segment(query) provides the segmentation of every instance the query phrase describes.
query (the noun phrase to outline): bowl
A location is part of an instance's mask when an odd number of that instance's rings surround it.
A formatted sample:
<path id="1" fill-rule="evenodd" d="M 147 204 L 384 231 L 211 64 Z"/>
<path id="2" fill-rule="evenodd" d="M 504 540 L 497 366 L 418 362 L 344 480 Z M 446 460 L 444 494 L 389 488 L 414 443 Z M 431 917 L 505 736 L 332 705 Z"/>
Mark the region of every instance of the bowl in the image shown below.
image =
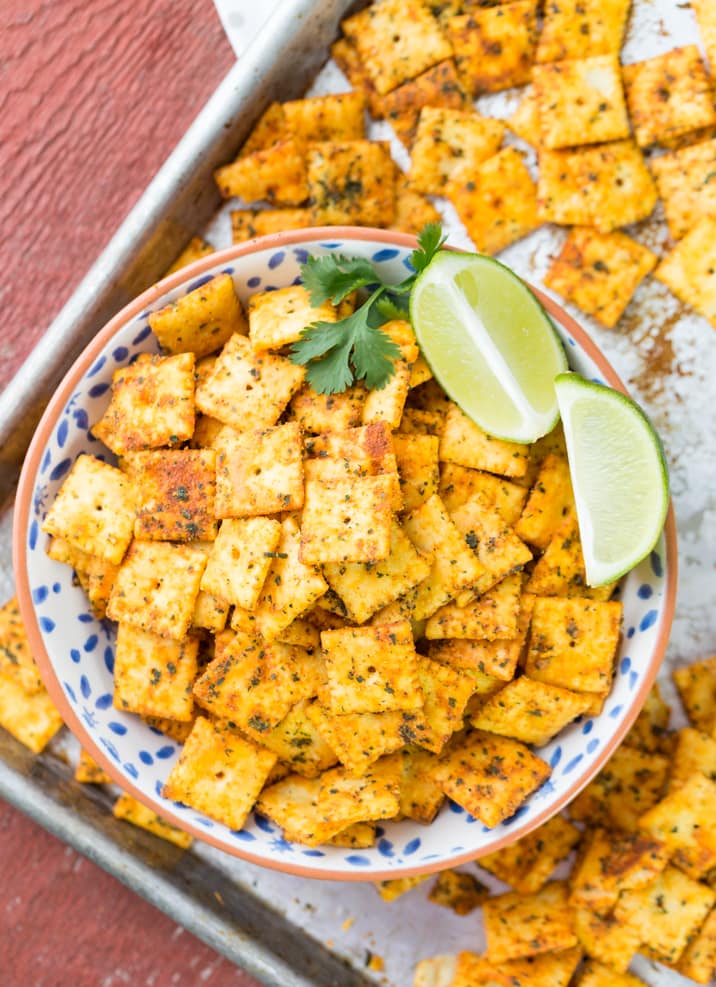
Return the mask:
<path id="1" fill-rule="evenodd" d="M 676 586 L 676 535 L 672 509 L 654 552 L 623 579 L 619 590 L 624 607 L 624 620 L 613 688 L 600 715 L 572 723 L 539 752 L 552 768 L 552 776 L 512 817 L 490 830 L 454 803 L 447 803 L 430 827 L 407 821 L 381 824 L 374 848 L 357 850 L 327 846 L 313 849 L 285 841 L 278 826 L 254 813 L 242 831 L 233 831 L 190 808 L 163 798 L 160 791 L 179 753 L 179 746 L 135 716 L 112 708 L 115 629 L 109 622 L 94 619 L 83 591 L 73 584 L 73 570 L 46 557 L 47 536 L 41 530 L 43 518 L 78 453 L 110 456 L 88 430 L 108 405 L 112 374 L 139 352 L 158 350 L 147 316 L 223 271 L 231 275 L 242 301 L 254 292 L 293 284 L 308 254 L 340 252 L 369 258 L 387 280 L 401 281 L 410 268 L 408 259 L 417 242 L 412 236 L 364 228 L 319 228 L 269 236 L 217 252 L 162 280 L 128 305 L 100 331 L 72 366 L 47 408 L 28 451 L 18 490 L 14 532 L 14 564 L 20 606 L 34 655 L 47 688 L 71 731 L 118 785 L 176 825 L 228 853 L 268 867 L 310 877 L 349 880 L 387 879 L 439 870 L 496 851 L 539 826 L 569 802 L 601 768 L 619 744 L 642 707 L 666 649 L 674 609 Z M 570 366 L 582 375 L 625 390 L 611 365 L 582 328 L 550 298 L 537 291 L 565 346 Z"/>

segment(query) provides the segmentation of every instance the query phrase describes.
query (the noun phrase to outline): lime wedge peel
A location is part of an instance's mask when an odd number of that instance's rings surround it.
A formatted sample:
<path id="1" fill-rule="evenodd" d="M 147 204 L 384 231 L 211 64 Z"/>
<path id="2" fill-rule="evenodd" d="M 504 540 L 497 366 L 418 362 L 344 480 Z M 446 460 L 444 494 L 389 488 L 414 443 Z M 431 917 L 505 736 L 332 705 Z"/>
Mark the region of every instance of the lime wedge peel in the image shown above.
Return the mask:
<path id="1" fill-rule="evenodd" d="M 618 579 L 648 555 L 658 540 L 664 526 L 669 503 L 668 471 L 659 437 L 644 412 L 627 396 L 604 385 L 588 381 L 574 373 L 563 373 L 556 378 L 555 387 L 563 424 L 588 585 L 597 586 Z"/>
<path id="2" fill-rule="evenodd" d="M 477 254 L 440 252 L 415 282 L 410 301 L 411 320 L 422 352 L 443 389 L 481 429 L 499 438 L 528 444 L 550 431 L 559 417 L 554 384 L 555 377 L 568 368 L 566 357 L 552 322 L 530 289 L 510 270 L 492 258 Z"/>

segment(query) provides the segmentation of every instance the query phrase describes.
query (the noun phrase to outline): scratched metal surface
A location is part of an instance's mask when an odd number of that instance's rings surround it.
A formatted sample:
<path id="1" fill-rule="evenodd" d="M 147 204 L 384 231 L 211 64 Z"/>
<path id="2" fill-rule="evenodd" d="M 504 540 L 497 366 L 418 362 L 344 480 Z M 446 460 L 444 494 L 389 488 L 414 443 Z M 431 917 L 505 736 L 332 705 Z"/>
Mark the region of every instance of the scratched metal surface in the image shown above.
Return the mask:
<path id="1" fill-rule="evenodd" d="M 263 870 L 201 845 L 179 859 L 147 835 L 126 843 L 125 831 L 106 815 L 108 796 L 85 792 L 72 783 L 66 761 L 75 755 L 75 740 L 66 737 L 40 758 L 32 758 L 3 736 L 0 740 L 0 793 L 148 898 L 217 949 L 269 984 L 356 984 L 372 982 L 401 987 L 410 983 L 415 960 L 438 953 L 483 948 L 480 913 L 461 918 L 426 902 L 427 882 L 391 905 L 384 904 L 371 885 L 313 882 Z M 606 331 L 574 309 L 572 313 L 588 329 L 660 430 L 667 451 L 680 537 L 680 588 L 673 634 L 660 682 L 675 708 L 674 722 L 683 722 L 667 675 L 671 667 L 707 653 L 714 645 L 716 619 L 712 605 L 716 551 L 716 448 L 716 409 L 712 381 L 716 379 L 716 349 L 712 327 L 677 302 L 664 287 L 651 280 L 642 285 L 617 329 Z M 673 0 L 636 0 L 622 58 L 628 63 L 698 39 L 692 12 Z M 529 280 L 539 284 L 564 235 L 556 227 L 545 227 L 504 252 L 502 259 Z M 691 982 L 639 957 L 631 969 L 653 987 L 674 987 Z M 661 212 L 628 232 L 658 251 L 668 242 Z M 0 594 L 10 594 L 8 508 L 0 518 Z M 203 230 L 217 247 L 230 243 L 228 208 L 223 206 Z M 520 97 L 512 92 L 478 100 L 480 112 L 507 117 Z M 316 78 L 311 93 L 345 90 L 345 79 L 330 63 Z M 452 244 L 471 246 L 451 208 L 439 203 Z M 122 258 L 103 257 L 114 282 L 133 242 L 129 234 Z M 334 15 L 349 4 L 319 2 L 312 5 Z M 366 968 L 371 955 L 380 955 L 386 967 L 380 973 Z M 106 293 L 95 301 L 99 312 L 118 299 Z M 389 128 L 378 123 L 372 136 L 391 139 Z M 405 167 L 405 151 L 393 140 L 395 158 Z M 505 887 L 482 871 L 480 877 L 495 890 Z M 309 46 L 315 56 L 320 39 L 314 30 Z M 52 376 L 62 370 L 56 359 L 47 361 Z M 234 118 L 235 138 L 242 132 Z M 311 3 L 294 3 L 307 11 Z"/>

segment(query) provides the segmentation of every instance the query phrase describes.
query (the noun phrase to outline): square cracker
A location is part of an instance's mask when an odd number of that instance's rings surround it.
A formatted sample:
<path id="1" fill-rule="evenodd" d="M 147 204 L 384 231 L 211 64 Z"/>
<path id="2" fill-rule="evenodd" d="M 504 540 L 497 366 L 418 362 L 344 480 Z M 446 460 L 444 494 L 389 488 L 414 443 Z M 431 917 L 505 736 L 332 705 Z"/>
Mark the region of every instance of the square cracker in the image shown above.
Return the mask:
<path id="1" fill-rule="evenodd" d="M 611 911 L 622 891 L 645 886 L 650 883 L 664 870 L 670 854 L 665 843 L 642 833 L 619 836 L 602 829 L 595 829 L 588 834 L 588 841 L 575 866 L 570 879 L 570 903 L 576 907 L 590 908 L 600 914 L 606 915 Z"/>
<path id="2" fill-rule="evenodd" d="M 532 894 L 540 891 L 560 862 L 565 859 L 581 838 L 581 831 L 558 814 L 530 833 L 502 849 L 479 858 L 479 866 L 511 886 L 520 894 Z"/>
<path id="3" fill-rule="evenodd" d="M 701 878 L 716 865 L 716 836 L 712 823 L 716 809 L 716 783 L 697 768 L 694 773 L 675 790 L 670 791 L 660 802 L 648 810 L 639 820 L 640 828 L 665 844 L 669 848 L 675 864 L 695 879 Z"/>
<path id="4" fill-rule="evenodd" d="M 455 207 L 477 249 L 493 255 L 538 228 L 536 187 L 519 151 L 513 147 L 507 147 L 475 168 L 466 162 L 455 170 L 445 192 Z"/>
<path id="5" fill-rule="evenodd" d="M 596 587 L 587 587 L 583 555 L 576 514 L 569 512 L 532 570 L 526 587 L 528 591 L 540 596 L 579 597 L 586 599 L 608 600 L 612 594 L 615 584 L 611 583 Z"/>
<path id="6" fill-rule="evenodd" d="M 111 619 L 126 623 L 138 629 L 180 640 L 185 637 L 190 627 L 206 561 L 206 552 L 192 546 L 167 542 L 144 542 L 134 540 L 118 573 L 107 605 L 107 614 Z"/>
<path id="7" fill-rule="evenodd" d="M 689 305 L 716 327 L 716 219 L 706 216 L 687 234 L 661 262 L 654 272 L 654 277 L 661 281 L 682 301 Z"/>
<path id="8" fill-rule="evenodd" d="M 481 905 L 489 895 L 489 890 L 483 885 L 471 874 L 449 869 L 440 872 L 435 883 L 428 894 L 428 900 L 436 904 L 449 908 L 457 915 L 465 915 L 469 914 Z"/>
<path id="9" fill-rule="evenodd" d="M 283 357 L 268 353 L 258 354 L 253 351 L 249 340 L 244 336 L 236 334 L 227 342 L 207 378 L 198 385 L 196 393 L 196 406 L 200 411 L 241 431 L 270 426 L 275 424 L 293 394 L 303 382 L 304 370 Z"/>
<path id="10" fill-rule="evenodd" d="M 230 605 L 236 605 L 248 610 L 254 609 L 257 603 L 281 537 L 281 524 L 274 518 L 257 517 L 241 519 L 228 519 L 223 521 L 216 540 L 212 546 L 201 581 L 201 589 Z"/>
<path id="11" fill-rule="evenodd" d="M 528 747 L 514 740 L 478 731 L 474 731 L 450 747 L 441 762 L 437 779 L 446 795 L 491 828 L 512 815 L 523 803 L 552 773 L 549 765 L 530 751 Z"/>
<path id="12" fill-rule="evenodd" d="M 324 577 L 343 602 L 348 618 L 356 623 L 363 623 L 374 613 L 406 593 L 429 575 L 432 560 L 420 554 L 397 522 L 393 521 L 391 525 L 391 539 L 390 552 L 386 559 L 373 563 L 326 563 L 323 568 Z"/>
<path id="13" fill-rule="evenodd" d="M 113 814 L 115 818 L 128 822 L 153 834 L 183 849 L 188 849 L 192 843 L 192 836 L 168 822 L 128 794 L 122 794 L 113 805 Z"/>
<path id="14" fill-rule="evenodd" d="M 716 71 L 716 12 L 710 0 L 691 0 L 690 5 L 695 12 L 699 31 L 711 70 L 712 74 Z"/>
<path id="15" fill-rule="evenodd" d="M 644 981 L 626 972 L 617 972 L 611 967 L 592 960 L 587 963 L 581 972 L 579 982 L 579 987 L 645 987 Z"/>
<path id="16" fill-rule="evenodd" d="M 394 710 L 374 713 L 368 712 L 333 715 L 318 703 L 313 703 L 307 710 L 308 718 L 324 741 L 336 754 L 341 763 L 350 774 L 362 775 L 368 767 L 380 758 L 403 748 L 408 741 L 414 741 L 423 736 L 424 720 L 421 710 Z"/>
<path id="17" fill-rule="evenodd" d="M 438 459 L 439 441 L 437 436 L 425 434 L 394 434 L 393 440 L 400 481 L 404 510 L 411 511 L 437 493 L 440 479 Z"/>
<path id="18" fill-rule="evenodd" d="M 694 938 L 689 943 L 679 959 L 677 966 L 678 972 L 698 983 L 707 985 L 711 983 L 716 965 L 716 910 L 712 910 Z"/>
<path id="19" fill-rule="evenodd" d="M 671 709 L 663 700 L 659 686 L 655 683 L 648 695 L 642 709 L 632 727 L 625 737 L 624 743 L 643 751 L 660 752 L 668 741 L 668 730 L 671 713 Z M 672 771 L 672 785 L 676 769 L 676 752 Z M 714 771 L 716 771 L 716 747 L 714 753 Z M 691 731 L 687 728 L 682 733 Z M 676 748 L 678 752 L 678 739 Z M 682 780 L 691 772 L 689 771 Z"/>
<path id="20" fill-rule="evenodd" d="M 134 486 L 137 493 L 137 512 L 134 524 L 134 534 L 136 539 L 187 542 L 199 540 L 210 541 L 216 537 L 218 528 L 215 516 L 216 454 L 212 449 L 184 449 L 141 452 L 132 455 L 132 465 Z"/>
<path id="21" fill-rule="evenodd" d="M 111 784 L 112 780 L 105 770 L 98 765 L 89 754 L 81 747 L 74 775 L 75 780 L 83 784 Z"/>
<path id="22" fill-rule="evenodd" d="M 496 153 L 500 146 L 506 125 L 495 119 L 483 117 L 473 111 L 449 109 L 425 106 L 420 113 L 416 136 L 411 149 L 411 165 L 408 178 L 412 186 L 419 191 L 441 196 L 457 169 L 467 161 L 470 168 L 475 168 Z"/>
<path id="23" fill-rule="evenodd" d="M 390 156 L 389 145 L 385 142 L 361 140 L 342 142 L 317 142 L 309 146 L 307 153 L 308 183 L 314 225 L 387 225 L 392 221 L 395 211 L 395 166 Z"/>
<path id="24" fill-rule="evenodd" d="M 640 937 L 638 931 L 617 922 L 613 915 L 606 917 L 599 915 L 592 909 L 576 908 L 574 912 L 575 928 L 582 948 L 586 956 L 593 958 L 604 964 L 612 971 L 622 974 L 627 970 L 634 955 L 640 948 Z"/>
<path id="25" fill-rule="evenodd" d="M 296 422 L 288 422 L 271 428 L 249 432 L 238 432 L 227 426 L 216 439 L 216 516 L 222 518 L 255 516 L 295 510 L 304 506 L 304 475 L 302 453 L 302 439 L 300 427 Z"/>
<path id="26" fill-rule="evenodd" d="M 318 794 L 318 805 L 321 810 L 332 817 L 345 820 L 344 826 L 363 821 L 391 818 L 399 811 L 399 788 L 401 772 L 400 755 L 391 755 L 382 758 L 370 766 L 364 774 L 359 777 L 352 776 L 343 768 L 333 768 L 323 774 Z"/>
<path id="27" fill-rule="evenodd" d="M 652 251 L 620 232 L 600 233 L 586 227 L 578 227 L 571 230 L 559 254 L 553 261 L 544 278 L 544 283 L 610 329 L 615 326 L 642 280 L 656 266 L 658 258 Z"/>
<path id="28" fill-rule="evenodd" d="M 711 733 L 716 726 L 716 655 L 676 669 L 671 674 L 690 722 L 701 731 Z"/>
<path id="29" fill-rule="evenodd" d="M 63 720 L 47 692 L 43 689 L 32 694 L 28 693 L 16 679 L 0 672 L 0 726 L 10 733 L 17 740 L 36 754 L 41 753 L 52 738 L 63 727 Z"/>
<path id="30" fill-rule="evenodd" d="M 17 597 L 12 597 L 0 610 L 0 675 L 15 680 L 28 695 L 42 691 L 44 686 L 30 649 L 20 612 Z"/>
<path id="31" fill-rule="evenodd" d="M 478 598 L 461 607 L 458 603 L 450 603 L 442 607 L 429 618 L 425 630 L 425 636 L 430 640 L 443 638 L 454 639 L 472 639 L 492 641 L 496 639 L 511 640 L 517 633 L 522 576 L 518 573 L 507 576 Z"/>
<path id="32" fill-rule="evenodd" d="M 289 405 L 288 412 L 289 419 L 298 423 L 304 432 L 319 433 L 330 431 L 341 431 L 362 425 L 363 409 L 368 393 L 362 385 L 355 385 L 338 394 L 318 394 L 307 384 L 294 395 Z"/>
<path id="33" fill-rule="evenodd" d="M 716 124 L 716 109 L 711 91 L 711 83 L 697 46 L 690 45 L 674 49 L 650 59 L 624 66 L 623 75 L 627 102 L 637 144 L 643 147 L 679 137 L 683 134 Z"/>
<path id="34" fill-rule="evenodd" d="M 213 245 L 199 236 L 194 236 L 188 243 L 165 273 L 166 276 L 184 268 L 186 266 L 201 258 L 207 256 L 215 251 Z"/>
<path id="35" fill-rule="evenodd" d="M 254 351 L 277 350 L 300 339 L 302 331 L 316 321 L 335 322 L 337 318 L 336 308 L 329 301 L 325 301 L 319 306 L 314 307 L 311 303 L 309 292 L 303 285 L 293 285 L 276 290 L 258 293 L 251 296 L 248 305 L 249 335 Z"/>
<path id="36" fill-rule="evenodd" d="M 581 599 L 537 598 L 534 606 L 528 652 L 525 663 L 525 673 L 536 680 L 578 691 L 599 693 L 610 687 L 621 627 L 622 605 L 619 601 L 597 601 Z"/>
<path id="37" fill-rule="evenodd" d="M 338 714 L 420 709 L 424 703 L 418 677 L 418 662 L 409 621 L 403 620 L 395 623 L 324 631 L 321 635 L 321 644 L 327 672 L 325 698 L 331 713 Z"/>
<path id="38" fill-rule="evenodd" d="M 202 628 L 210 631 L 215 634 L 224 629 L 228 618 L 229 604 L 207 592 L 200 590 L 195 603 L 194 613 L 192 619 L 192 627 L 197 629 Z"/>
<path id="39" fill-rule="evenodd" d="M 528 463 L 528 450 L 525 445 L 509 442 L 488 435 L 473 422 L 455 405 L 450 406 L 440 441 L 439 456 L 441 462 L 449 462 L 471 468 L 518 478 L 526 474 Z"/>
<path id="40" fill-rule="evenodd" d="M 449 987 L 475 987 L 475 985 L 487 985 L 487 987 L 503 987 L 568 987 L 581 958 L 581 949 L 574 947 L 499 963 L 495 965 L 486 957 L 462 951 L 458 956 L 454 979 L 449 982 Z M 430 987 L 443 987 L 440 985 L 431 983 Z"/>
<path id="41" fill-rule="evenodd" d="M 515 525 L 521 515 L 528 493 L 527 489 L 501 477 L 481 470 L 472 469 L 448 462 L 442 462 L 440 469 L 440 480 L 439 493 L 448 510 L 452 512 L 476 496 L 484 503 L 498 512 L 507 525 Z"/>
<path id="42" fill-rule="evenodd" d="M 517 108 L 506 121 L 510 130 L 527 143 L 536 148 L 541 144 L 541 130 L 538 99 L 534 87 L 530 86 L 525 91 Z"/>
<path id="43" fill-rule="evenodd" d="M 537 3 L 532 0 L 518 0 L 518 2 L 504 3 L 497 6 L 447 18 L 444 23 L 446 34 L 453 47 L 458 73 L 473 96 L 498 91 L 529 82 L 537 37 Z"/>
<path id="44" fill-rule="evenodd" d="M 532 552 L 518 537 L 510 526 L 506 524 L 496 509 L 489 506 L 479 494 L 453 510 L 450 515 L 453 522 L 465 539 L 466 543 L 474 550 L 484 570 L 474 587 L 475 593 L 484 593 L 511 574 L 521 570 L 532 558 Z M 459 600 L 462 605 L 466 605 L 467 601 Z"/>
<path id="45" fill-rule="evenodd" d="M 163 717 L 178 721 L 192 720 L 193 702 L 191 687 L 198 671 L 198 638 L 190 637 L 177 641 L 140 630 L 125 623 L 119 623 L 115 652 L 114 695 L 113 701 L 115 708 L 145 716 Z"/>
<path id="46" fill-rule="evenodd" d="M 253 231 L 240 239 L 244 240 L 254 236 L 258 237 L 289 230 L 303 229 L 310 225 L 312 217 L 311 210 L 307 206 L 300 208 L 280 208 L 264 209 L 254 212 L 252 221 Z M 233 242 L 237 242 L 235 237 L 236 229 L 233 219 L 237 212 L 233 212 L 232 217 L 232 232 L 234 236 Z"/>
<path id="47" fill-rule="evenodd" d="M 541 549 L 546 548 L 567 514 L 573 508 L 574 504 L 568 461 L 565 457 L 555 453 L 548 453 L 540 464 L 538 472 L 521 515 L 515 526 L 515 533 L 525 541 Z"/>
<path id="48" fill-rule="evenodd" d="M 258 747 L 229 730 L 225 725 L 199 716 L 163 788 L 163 797 L 180 801 L 233 830 L 241 829 L 277 759 L 274 753 Z"/>
<path id="49" fill-rule="evenodd" d="M 589 709 L 590 698 L 584 694 L 534 681 L 523 675 L 509 683 L 498 693 L 491 695 L 471 718 L 471 722 L 476 728 L 500 735 L 507 736 L 538 747 L 545 745 L 569 723 Z"/>
<path id="50" fill-rule="evenodd" d="M 574 800 L 568 808 L 573 819 L 629 832 L 636 831 L 640 816 L 659 801 L 665 787 L 669 764 L 667 758 L 661 755 L 642 752 L 630 747 L 622 746 L 616 750 L 608 763 L 597 776 Z"/>
<path id="51" fill-rule="evenodd" d="M 343 817 L 336 817 L 318 805 L 318 797 L 321 787 L 321 778 L 308 779 L 298 774 L 292 774 L 266 788 L 261 792 L 256 808 L 261 814 L 266 816 L 281 827 L 284 839 L 313 847 L 326 842 L 349 825 Z"/>
<path id="52" fill-rule="evenodd" d="M 232 163 L 223 166 L 215 171 L 214 178 L 220 193 L 224 198 L 238 197 L 247 202 L 264 200 L 273 205 L 299 206 L 308 198 L 309 192 L 304 141 L 290 138 L 242 156 Z"/>
<path id="53" fill-rule="evenodd" d="M 569 147 L 578 144 L 593 144 L 625 138 L 630 135 L 630 126 L 625 103 L 618 53 L 566 60 L 534 66 L 533 83 L 539 109 L 542 147 L 551 148 Z"/>
<path id="54" fill-rule="evenodd" d="M 706 213 L 713 214 L 716 210 L 716 140 L 709 140 L 688 146 L 680 150 L 653 158 L 650 162 L 663 203 L 669 230 L 674 239 L 679 239 L 687 234 Z"/>
<path id="55" fill-rule="evenodd" d="M 537 955 L 541 953 L 571 948 L 577 944 L 572 914 L 568 901 L 568 889 L 565 882 L 555 881 L 544 886 L 541 891 L 528 895 L 510 892 L 489 899 L 483 906 L 483 914 L 487 944 L 486 956 L 493 962 L 499 962 Z"/>
<path id="56" fill-rule="evenodd" d="M 442 217 L 439 211 L 427 197 L 414 191 L 409 185 L 406 178 L 398 178 L 395 187 L 395 215 L 389 228 L 396 231 L 418 235 L 427 223 L 442 223 Z M 429 378 L 432 374 L 423 357 L 419 356 L 412 367 L 409 386 L 413 387 Z"/>
<path id="57" fill-rule="evenodd" d="M 387 558 L 390 552 L 392 482 L 388 475 L 371 476 L 348 476 L 325 481 L 308 477 L 305 486 L 305 500 L 301 523 L 301 561 L 308 564 L 351 562 L 376 562 Z"/>
<path id="58" fill-rule="evenodd" d="M 112 395 L 110 403 L 102 418 L 92 428 L 92 433 L 109 447 L 118 457 L 139 450 L 178 445 L 192 438 L 195 421 L 194 393 L 195 385 L 194 374 L 195 358 L 193 353 L 183 353 L 168 357 L 154 356 L 139 359 L 132 364 L 116 371 L 113 376 Z"/>
<path id="59" fill-rule="evenodd" d="M 452 55 L 452 48 L 442 33 L 438 24 L 424 4 L 415 0 L 383 0 L 366 8 L 342 22 L 343 32 L 356 47 L 375 87 L 383 96 L 405 81 L 419 75 L 430 67 Z"/>
<path id="60" fill-rule="evenodd" d="M 149 315 L 149 323 L 164 350 L 171 353 L 193 352 L 197 360 L 201 357 L 220 349 L 233 333 L 246 333 L 246 318 L 231 275 L 222 273 L 163 308 Z"/>
<path id="61" fill-rule="evenodd" d="M 254 123 L 251 131 L 241 146 L 238 157 L 245 157 L 257 151 L 270 147 L 280 139 L 280 135 L 285 129 L 285 117 L 282 104 L 273 101 Z"/>
<path id="62" fill-rule="evenodd" d="M 383 115 L 382 98 L 378 93 L 363 63 L 362 58 L 354 44 L 345 37 L 340 37 L 330 48 L 331 54 L 337 65 L 349 81 L 354 90 L 359 91 L 363 96 L 371 116 L 375 119 L 381 119 Z"/>
<path id="63" fill-rule="evenodd" d="M 436 754 L 440 753 L 452 735 L 463 727 L 463 717 L 467 703 L 474 691 L 474 683 L 471 676 L 442 663 L 418 656 L 418 676 L 424 699 L 422 714 L 426 723 L 413 742 Z"/>
<path id="64" fill-rule="evenodd" d="M 537 48 L 536 61 L 541 63 L 569 59 L 576 59 L 611 53 L 619 53 L 629 12 L 631 0 L 560 0 L 560 3 L 550 3 L 545 7 L 543 24 Z"/>
<path id="65" fill-rule="evenodd" d="M 428 825 L 433 821 L 446 797 L 435 779 L 439 763 L 436 756 L 431 753 L 409 745 L 400 752 L 401 766 L 400 791 L 400 816 Z"/>
<path id="66" fill-rule="evenodd" d="M 363 138 L 365 134 L 364 107 L 365 99 L 360 91 L 352 91 L 284 102 L 282 106 L 287 130 L 291 136 L 308 142 L 330 140 L 354 140 Z"/>
<path id="67" fill-rule="evenodd" d="M 381 104 L 383 116 L 392 126 L 396 134 L 406 147 L 410 147 L 414 139 L 420 113 L 425 106 L 457 110 L 470 110 L 470 101 L 461 83 L 453 59 L 446 59 L 415 78 L 404 83 L 383 97 Z"/>
<path id="68" fill-rule="evenodd" d="M 282 763 L 289 766 L 291 770 L 307 778 L 317 778 L 323 771 L 337 763 L 337 756 L 333 746 L 327 744 L 308 713 L 315 704 L 306 698 L 293 706 L 281 722 L 269 731 L 258 731 L 245 724 L 242 728 L 249 738 L 276 754 Z"/>
<path id="69" fill-rule="evenodd" d="M 547 151 L 542 151 L 539 158 L 538 201 L 538 218 L 543 221 L 567 225 L 594 226 L 600 233 L 607 233 L 621 226 L 632 224 L 650 215 L 657 201 L 657 191 L 640 150 L 633 140 L 622 140 L 592 147 Z"/>
<path id="70" fill-rule="evenodd" d="M 43 523 L 43 530 L 67 542 L 74 548 L 108 562 L 117 564 L 121 562 L 132 539 L 135 513 L 134 493 L 132 485 L 124 473 L 114 467 L 88 455 L 80 455 L 62 485 Z"/>

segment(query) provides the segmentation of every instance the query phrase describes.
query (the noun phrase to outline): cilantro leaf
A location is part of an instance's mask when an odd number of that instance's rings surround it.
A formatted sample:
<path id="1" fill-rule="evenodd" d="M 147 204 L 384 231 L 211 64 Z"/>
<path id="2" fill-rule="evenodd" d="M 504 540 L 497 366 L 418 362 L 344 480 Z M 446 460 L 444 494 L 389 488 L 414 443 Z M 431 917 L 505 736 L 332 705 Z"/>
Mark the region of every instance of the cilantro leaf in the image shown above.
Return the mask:
<path id="1" fill-rule="evenodd" d="M 443 235 L 441 223 L 434 222 L 425 225 L 418 236 L 420 247 L 411 253 L 410 262 L 417 274 L 424 270 L 443 245 L 447 238 Z"/>
<path id="2" fill-rule="evenodd" d="M 407 319 L 409 315 L 408 308 L 402 306 L 398 298 L 392 298 L 387 295 L 384 295 L 376 300 L 374 307 L 384 318 L 387 321 L 395 319 Z"/>
<path id="3" fill-rule="evenodd" d="M 332 254 L 321 257 L 311 257 L 301 266 L 302 281 L 309 292 L 312 305 L 317 306 L 330 299 L 332 303 L 337 305 L 352 291 L 370 284 L 380 283 L 380 279 L 369 261 L 362 258 L 349 258 L 343 255 Z"/>

